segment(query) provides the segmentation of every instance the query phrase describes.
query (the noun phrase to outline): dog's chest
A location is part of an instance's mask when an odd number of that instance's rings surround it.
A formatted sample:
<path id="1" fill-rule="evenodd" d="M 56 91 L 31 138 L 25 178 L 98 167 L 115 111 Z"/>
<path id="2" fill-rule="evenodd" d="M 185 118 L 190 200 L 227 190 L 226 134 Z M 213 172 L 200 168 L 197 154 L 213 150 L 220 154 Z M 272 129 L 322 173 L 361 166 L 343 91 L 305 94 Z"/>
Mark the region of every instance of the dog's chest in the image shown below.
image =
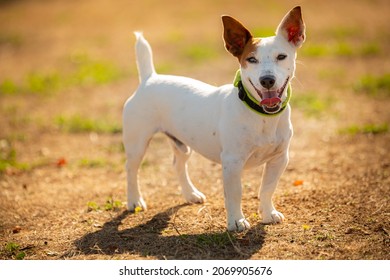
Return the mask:
<path id="1" fill-rule="evenodd" d="M 279 128 L 271 130 L 267 130 L 265 129 L 256 134 L 252 135 L 252 148 L 250 154 L 246 163 L 244 167 L 248 168 L 260 165 L 265 163 L 276 156 L 284 153 L 288 149 L 289 143 L 292 133 L 292 129 L 283 128 Z"/>
<path id="2" fill-rule="evenodd" d="M 256 166 L 258 166 L 265 163 L 271 159 L 285 150 L 285 148 L 282 148 L 286 145 L 276 144 L 271 144 L 255 149 L 248 159 L 245 165 L 246 168 L 250 168 Z"/>

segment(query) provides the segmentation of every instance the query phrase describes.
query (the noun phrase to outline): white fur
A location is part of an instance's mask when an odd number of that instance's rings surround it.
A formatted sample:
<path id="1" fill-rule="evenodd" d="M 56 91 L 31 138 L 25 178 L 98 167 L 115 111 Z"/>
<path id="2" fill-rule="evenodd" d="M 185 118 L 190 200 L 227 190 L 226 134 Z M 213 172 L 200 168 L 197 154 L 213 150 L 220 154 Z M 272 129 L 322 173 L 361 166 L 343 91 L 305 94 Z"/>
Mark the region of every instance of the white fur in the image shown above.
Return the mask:
<path id="1" fill-rule="evenodd" d="M 222 164 L 225 201 L 228 230 L 243 230 L 250 227 L 242 212 L 241 203 L 242 192 L 241 177 L 243 169 L 265 164 L 262 185 L 259 193 L 260 203 L 259 209 L 264 223 L 278 223 L 285 219 L 283 215 L 275 209 L 271 199 L 280 177 L 288 163 L 288 149 L 292 131 L 289 104 L 283 113 L 270 117 L 259 115 L 252 111 L 237 97 L 238 91 L 232 84 L 216 87 L 190 78 L 156 74 L 153 64 L 151 48 L 140 32 L 136 34 L 137 40 L 136 44 L 137 62 L 140 78 L 140 85 L 134 94 L 125 103 L 123 113 L 123 138 L 126 154 L 128 209 L 133 211 L 137 206 L 146 209 L 137 181 L 137 171 L 151 137 L 159 131 L 167 134 L 175 155 L 175 166 L 184 198 L 191 203 L 203 203 L 207 198 L 195 188 L 188 175 L 186 163 L 191 153 L 191 149 L 213 161 Z M 286 76 L 293 75 L 295 67 L 295 49 L 278 35 L 261 41 L 258 46 L 258 55 L 265 56 L 263 65 L 259 64 L 254 69 L 249 66 L 241 69 L 243 78 L 249 76 L 258 81 L 263 71 L 272 72 L 277 78 L 277 83 L 283 83 Z M 272 61 L 265 57 L 273 55 L 275 48 L 287 53 L 293 57 L 279 65 L 272 65 Z M 282 98 L 286 98 L 285 91 Z"/>

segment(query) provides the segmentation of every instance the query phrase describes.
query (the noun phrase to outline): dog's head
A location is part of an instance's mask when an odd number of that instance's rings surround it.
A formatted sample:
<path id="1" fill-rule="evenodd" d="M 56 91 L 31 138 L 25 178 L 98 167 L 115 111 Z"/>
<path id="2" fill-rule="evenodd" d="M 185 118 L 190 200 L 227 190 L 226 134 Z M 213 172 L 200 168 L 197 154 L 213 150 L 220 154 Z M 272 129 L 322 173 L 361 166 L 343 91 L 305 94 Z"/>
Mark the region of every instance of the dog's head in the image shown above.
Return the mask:
<path id="1" fill-rule="evenodd" d="M 286 98 L 286 94 L 289 81 L 293 78 L 295 70 L 296 51 L 303 43 L 305 39 L 305 25 L 303 21 L 300 6 L 294 8 L 283 18 L 276 31 L 276 36 L 263 38 L 254 38 L 250 32 L 237 20 L 229 16 L 222 16 L 224 31 L 223 37 L 225 42 L 226 49 L 234 56 L 238 58 L 240 65 L 242 83 L 247 90 L 253 95 L 266 112 L 271 113 L 276 113 L 281 109 L 282 99 Z"/>

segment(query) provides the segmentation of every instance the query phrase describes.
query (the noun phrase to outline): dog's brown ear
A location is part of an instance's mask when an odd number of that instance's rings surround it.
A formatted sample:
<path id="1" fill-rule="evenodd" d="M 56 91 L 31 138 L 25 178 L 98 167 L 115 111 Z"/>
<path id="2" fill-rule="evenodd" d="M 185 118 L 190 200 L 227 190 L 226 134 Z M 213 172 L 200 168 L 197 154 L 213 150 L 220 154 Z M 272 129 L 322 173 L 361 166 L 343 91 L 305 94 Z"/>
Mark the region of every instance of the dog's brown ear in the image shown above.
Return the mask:
<path id="1" fill-rule="evenodd" d="M 238 21 L 230 16 L 224 15 L 222 19 L 224 30 L 223 36 L 225 44 L 226 49 L 235 57 L 239 58 L 243 52 L 244 48 L 247 43 L 252 37 L 251 33 Z"/>
<path id="2" fill-rule="evenodd" d="M 305 39 L 305 25 L 302 16 L 301 11 L 301 7 L 297 6 L 290 11 L 283 19 L 278 27 L 276 32 L 277 36 L 283 36 L 289 42 L 296 47 L 300 47 L 303 43 Z"/>

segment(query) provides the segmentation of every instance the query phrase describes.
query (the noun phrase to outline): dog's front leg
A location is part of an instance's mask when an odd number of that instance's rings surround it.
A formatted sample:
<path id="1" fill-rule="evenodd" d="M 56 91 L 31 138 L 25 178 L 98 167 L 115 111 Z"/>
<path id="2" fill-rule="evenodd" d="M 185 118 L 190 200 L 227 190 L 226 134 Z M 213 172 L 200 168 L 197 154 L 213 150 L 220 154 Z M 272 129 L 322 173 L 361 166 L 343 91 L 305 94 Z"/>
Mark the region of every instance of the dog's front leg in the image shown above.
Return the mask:
<path id="1" fill-rule="evenodd" d="M 280 178 L 286 167 L 288 162 L 288 156 L 287 152 L 286 152 L 266 163 L 263 176 L 262 185 L 259 192 L 260 204 L 259 210 L 262 216 L 262 223 L 267 224 L 272 224 L 281 223 L 284 219 L 284 215 L 276 210 L 273 204 L 272 200 L 272 196 L 275 190 Z"/>
<path id="2" fill-rule="evenodd" d="M 250 226 L 249 222 L 245 218 L 242 211 L 241 204 L 242 193 L 241 178 L 244 162 L 241 158 L 237 157 L 229 156 L 222 156 L 223 180 L 225 203 L 225 207 L 227 214 L 227 227 L 229 231 L 242 231 L 249 228 Z"/>

